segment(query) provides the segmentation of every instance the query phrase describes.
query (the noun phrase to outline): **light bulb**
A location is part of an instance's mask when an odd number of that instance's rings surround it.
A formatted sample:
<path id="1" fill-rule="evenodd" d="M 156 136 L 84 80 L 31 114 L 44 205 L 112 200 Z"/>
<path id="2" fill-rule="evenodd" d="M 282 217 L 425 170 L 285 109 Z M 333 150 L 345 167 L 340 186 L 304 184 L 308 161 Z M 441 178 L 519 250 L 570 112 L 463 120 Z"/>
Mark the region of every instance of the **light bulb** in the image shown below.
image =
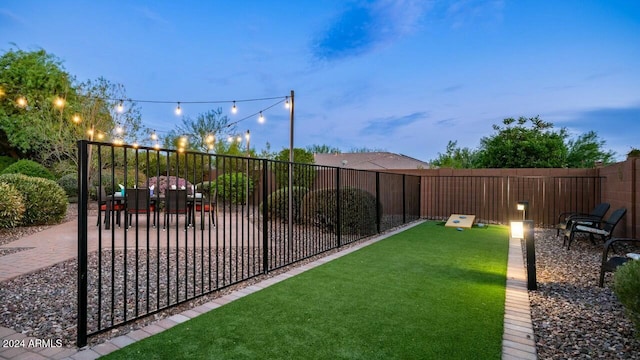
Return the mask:
<path id="1" fill-rule="evenodd" d="M 120 100 L 117 106 L 117 109 L 116 109 L 118 113 L 122 113 L 124 110 L 123 100 Z"/>
<path id="2" fill-rule="evenodd" d="M 23 108 L 27 106 L 27 99 L 24 97 L 21 97 L 17 98 L 16 102 L 18 106 Z"/>
<path id="3" fill-rule="evenodd" d="M 234 140 L 232 136 L 229 136 L 227 140 L 228 140 L 229 143 L 232 143 Z"/>
<path id="4" fill-rule="evenodd" d="M 177 106 L 175 110 L 175 114 L 177 115 L 181 115 L 182 111 L 180 104 L 180 101 L 179 103 L 178 101 Z"/>
<path id="5" fill-rule="evenodd" d="M 89 129 L 87 132 L 87 134 L 91 136 L 92 135 L 94 134 L 94 130 L 93 129 Z"/>
<path id="6" fill-rule="evenodd" d="M 98 134 L 97 136 L 99 140 L 105 139 L 104 138 L 104 134 L 102 133 L 98 133 Z"/>
<path id="7" fill-rule="evenodd" d="M 215 137 L 213 135 L 209 134 L 206 139 L 206 142 L 209 143 L 213 143 L 215 141 Z"/>
<path id="8" fill-rule="evenodd" d="M 79 124 L 81 122 L 81 118 L 78 114 L 74 114 L 76 115 L 73 115 L 72 120 L 74 123 Z"/>
<path id="9" fill-rule="evenodd" d="M 153 140 L 157 140 L 158 138 L 157 133 L 156 135 L 155 130 L 151 135 L 151 139 Z"/>
<path id="10" fill-rule="evenodd" d="M 138 148 L 139 144 L 136 142 L 135 142 L 131 145 L 135 148 Z"/>
<path id="11" fill-rule="evenodd" d="M 290 107 L 289 98 L 287 97 L 289 96 L 285 97 L 285 105 L 284 103 L 285 108 L 289 109 Z"/>
<path id="12" fill-rule="evenodd" d="M 248 142 L 250 138 L 250 132 L 248 129 L 245 135 L 245 138 Z"/>
<path id="13" fill-rule="evenodd" d="M 258 117 L 258 122 L 262 124 L 263 123 L 265 122 L 265 118 L 262 112 L 263 111 L 260 111 L 259 118 Z"/>
<path id="14" fill-rule="evenodd" d="M 119 125 L 118 125 L 115 130 L 116 130 L 117 135 L 118 134 L 122 134 L 124 132 L 123 128 Z"/>
<path id="15" fill-rule="evenodd" d="M 240 143 L 242 141 L 242 137 L 241 136 L 237 136 L 236 140 Z"/>
<path id="16" fill-rule="evenodd" d="M 159 151 L 160 147 L 159 143 L 155 143 L 154 147 L 157 151 L 158 149 Z"/>
<path id="17" fill-rule="evenodd" d="M 56 97 L 54 101 L 54 105 L 58 108 L 63 108 L 65 104 L 65 100 L 64 99 L 60 97 Z"/>
<path id="18" fill-rule="evenodd" d="M 233 101 L 233 105 L 231 110 L 233 114 L 236 114 L 238 110 L 237 111 L 236 101 Z"/>

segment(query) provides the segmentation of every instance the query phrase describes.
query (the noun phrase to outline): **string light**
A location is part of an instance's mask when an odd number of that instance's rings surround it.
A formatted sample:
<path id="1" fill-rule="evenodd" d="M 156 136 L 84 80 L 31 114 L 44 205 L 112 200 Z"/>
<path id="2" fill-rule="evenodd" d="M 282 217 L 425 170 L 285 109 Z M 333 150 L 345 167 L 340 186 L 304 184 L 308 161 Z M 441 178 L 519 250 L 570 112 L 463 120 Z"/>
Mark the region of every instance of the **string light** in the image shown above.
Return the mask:
<path id="1" fill-rule="evenodd" d="M 16 103 L 19 107 L 24 108 L 27 106 L 27 100 L 26 98 L 21 96 L 16 99 Z"/>
<path id="2" fill-rule="evenodd" d="M 258 121 L 261 125 L 262 124 L 265 122 L 265 118 L 261 110 L 259 114 Z"/>
<path id="3" fill-rule="evenodd" d="M 236 102 L 234 99 L 233 103 L 233 107 L 232 105 L 231 112 L 234 114 L 236 114 L 238 110 L 237 109 Z"/>
<path id="4" fill-rule="evenodd" d="M 117 109 L 116 109 L 118 113 L 122 113 L 124 111 L 124 107 L 123 100 L 119 100 L 119 102 L 117 106 Z"/>
<path id="5" fill-rule="evenodd" d="M 117 125 L 115 130 L 117 134 L 121 135 L 124 131 L 124 130 L 119 124 Z"/>
<path id="6" fill-rule="evenodd" d="M 56 97 L 54 101 L 54 105 L 58 108 L 62 109 L 65 105 L 65 101 L 64 99 L 60 97 Z"/>
<path id="7" fill-rule="evenodd" d="M 177 106 L 175 110 L 175 114 L 177 115 L 181 115 L 182 111 L 180 104 L 180 101 L 179 103 L 178 101 Z"/>
<path id="8" fill-rule="evenodd" d="M 77 124 L 81 123 L 81 118 L 78 114 L 74 114 L 72 117 L 72 121 Z"/>
<path id="9" fill-rule="evenodd" d="M 289 98 L 287 95 L 285 98 L 285 105 L 284 103 L 285 108 L 289 109 L 290 107 Z"/>
<path id="10" fill-rule="evenodd" d="M 150 138 L 155 141 L 159 140 L 158 139 L 158 135 L 157 135 L 155 130 L 154 130 L 151 135 Z"/>
<path id="11" fill-rule="evenodd" d="M 5 96 L 6 94 L 3 88 L 1 86 L 0 88 L 0 98 Z"/>

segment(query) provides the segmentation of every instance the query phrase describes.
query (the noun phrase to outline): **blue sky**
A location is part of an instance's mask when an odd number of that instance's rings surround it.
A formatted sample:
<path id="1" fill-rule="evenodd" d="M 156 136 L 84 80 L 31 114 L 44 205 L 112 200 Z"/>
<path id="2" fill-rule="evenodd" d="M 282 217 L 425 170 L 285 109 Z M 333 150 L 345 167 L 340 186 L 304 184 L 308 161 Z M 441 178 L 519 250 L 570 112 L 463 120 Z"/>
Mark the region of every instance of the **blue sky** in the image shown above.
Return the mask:
<path id="1" fill-rule="evenodd" d="M 493 134 L 492 126 L 507 117 L 537 116 L 577 135 L 594 129 L 621 158 L 632 146 L 640 148 L 640 2 L 628 0 L 498 1 L 465 0 L 451 1 L 378 0 L 374 1 L 140 1 L 134 2 L 5 0 L 0 3 L 0 50 L 42 48 L 62 59 L 65 69 L 80 81 L 102 76 L 126 87 L 127 95 L 131 99 L 181 101 L 221 101 L 285 96 L 295 90 L 295 146 L 325 144 L 347 150 L 354 148 L 379 148 L 425 160 L 436 158 L 450 140 L 457 140 L 459 146 L 477 148 L 481 137 Z M 238 132 L 252 131 L 252 146 L 260 150 L 269 142 L 273 150 L 289 147 L 289 111 L 277 106 L 265 111 L 266 122 L 260 125 L 253 117 L 238 123 Z M 145 104 L 141 104 L 144 124 L 160 132 L 171 130 L 179 120 L 173 112 L 174 104 Z M 273 104 L 268 101 L 239 104 L 238 115 L 231 115 L 230 104 L 182 104 L 183 115 L 193 116 L 218 106 L 235 121 Z"/>

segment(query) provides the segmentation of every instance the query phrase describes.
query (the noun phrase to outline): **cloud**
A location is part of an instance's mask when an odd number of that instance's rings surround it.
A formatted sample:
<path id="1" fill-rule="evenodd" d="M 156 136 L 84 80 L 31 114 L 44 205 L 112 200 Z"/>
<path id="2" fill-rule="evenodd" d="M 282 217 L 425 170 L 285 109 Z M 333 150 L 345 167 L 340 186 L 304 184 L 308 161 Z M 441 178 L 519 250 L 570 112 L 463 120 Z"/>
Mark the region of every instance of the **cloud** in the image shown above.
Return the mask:
<path id="1" fill-rule="evenodd" d="M 442 89 L 441 91 L 444 93 L 448 93 L 457 91 L 463 88 L 463 85 L 459 84 L 454 85 L 450 86 L 449 86 Z"/>
<path id="2" fill-rule="evenodd" d="M 389 117 L 371 120 L 366 127 L 361 130 L 361 135 L 389 135 L 394 133 L 398 128 L 409 125 L 417 121 L 428 118 L 428 114 L 425 112 L 416 112 L 411 114 L 399 117 Z"/>
<path id="3" fill-rule="evenodd" d="M 447 4 L 446 15 L 451 22 L 453 28 L 459 28 L 472 25 L 479 21 L 485 21 L 488 23 L 501 22 L 503 17 L 504 1 L 502 0 L 458 0 Z"/>
<path id="4" fill-rule="evenodd" d="M 0 8 L 0 18 L 5 18 L 16 23 L 23 24 L 23 25 L 27 23 L 25 19 L 21 17 L 9 10 L 8 9 Z"/>
<path id="5" fill-rule="evenodd" d="M 637 134 L 640 134 L 640 104 L 624 107 L 604 107 L 580 111 L 564 115 L 562 120 L 555 121 L 555 125 L 568 127 L 571 133 L 576 134 L 582 134 L 592 130 L 596 132 L 600 138 L 606 141 L 606 148 L 610 148 L 618 153 L 619 155 L 624 154 L 632 147 L 640 147 L 640 141 Z"/>
<path id="6" fill-rule="evenodd" d="M 312 51 L 314 58 L 321 60 L 333 61 L 358 56 L 370 52 L 379 47 L 413 33 L 418 27 L 419 20 L 426 10 L 426 6 L 421 0 L 406 0 L 402 1 L 386 0 L 377 0 L 375 1 L 351 3 L 324 31 L 317 35 L 313 42 Z"/>
<path id="7" fill-rule="evenodd" d="M 151 21 L 160 25 L 166 25 L 170 23 L 170 22 L 163 17 L 158 13 L 152 10 L 147 7 L 138 7 L 137 10 L 143 17 Z"/>

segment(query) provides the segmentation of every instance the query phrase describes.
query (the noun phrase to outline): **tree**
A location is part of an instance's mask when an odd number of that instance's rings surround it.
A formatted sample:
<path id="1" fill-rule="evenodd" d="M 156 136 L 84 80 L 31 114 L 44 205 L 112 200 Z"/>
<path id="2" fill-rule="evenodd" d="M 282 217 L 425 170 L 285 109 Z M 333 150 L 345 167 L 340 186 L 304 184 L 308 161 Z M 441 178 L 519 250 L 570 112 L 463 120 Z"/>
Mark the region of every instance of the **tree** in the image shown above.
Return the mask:
<path id="1" fill-rule="evenodd" d="M 446 152 L 443 154 L 438 152 L 438 158 L 430 161 L 431 165 L 442 168 L 452 168 L 456 169 L 465 168 L 474 168 L 478 154 L 476 150 L 472 150 L 468 148 L 461 148 L 457 147 L 457 141 L 449 141 L 447 145 Z"/>
<path id="2" fill-rule="evenodd" d="M 358 147 L 354 147 L 349 150 L 350 153 L 359 153 L 378 152 L 385 152 L 388 150 L 381 148 L 372 148 L 364 147 L 356 148 Z"/>
<path id="3" fill-rule="evenodd" d="M 232 149 L 234 146 L 225 146 L 226 137 L 236 133 L 236 124 L 230 124 L 230 120 L 227 116 L 222 114 L 222 107 L 199 114 L 195 119 L 187 116 L 183 117 L 181 123 L 165 137 L 165 147 L 178 148 L 182 137 L 186 136 L 188 140 L 186 149 L 204 152 L 216 149 L 216 153 L 221 150 Z"/>
<path id="4" fill-rule="evenodd" d="M 517 120 L 509 118 L 503 120 L 504 126 L 494 125 L 493 129 L 498 132 L 491 136 L 482 138 L 478 155 L 478 167 L 485 168 L 561 168 L 566 166 L 567 148 L 565 141 L 567 136 L 565 128 L 554 132 L 552 123 L 543 121 L 537 116 L 532 118 L 521 117 Z M 525 125 L 531 123 L 530 128 Z"/>
<path id="5" fill-rule="evenodd" d="M 307 164 L 313 164 L 315 161 L 313 153 L 301 148 L 294 148 L 293 162 L 297 164 L 293 166 L 293 186 L 300 186 L 308 188 L 312 185 L 315 180 L 316 174 L 316 169 L 311 166 L 297 165 L 298 163 Z M 274 169 L 276 177 L 276 181 L 280 187 L 288 186 L 289 182 L 288 175 L 289 163 L 284 163 L 289 161 L 290 149 L 282 149 L 274 159 L 280 161 L 274 165 Z"/>
<path id="6" fill-rule="evenodd" d="M 612 150 L 607 151 L 603 150 L 606 143 L 604 140 L 600 140 L 594 131 L 590 131 L 568 142 L 567 166 L 571 168 L 588 168 L 595 167 L 596 163 L 601 161 L 603 165 L 611 164 L 614 160 L 615 154 Z"/>
<path id="7" fill-rule="evenodd" d="M 322 145 L 314 144 L 306 147 L 306 150 L 311 153 L 320 154 L 328 154 L 341 153 L 341 149 L 324 144 Z"/>
<path id="8" fill-rule="evenodd" d="M 64 127 L 64 109 L 74 105 L 76 98 L 75 90 L 72 86 L 72 80 L 70 76 L 63 68 L 60 60 L 43 50 L 28 52 L 20 50 L 10 50 L 0 57 L 0 152 L 16 158 L 29 158 L 40 160 L 47 157 L 50 151 L 50 139 L 58 137 L 58 131 Z"/>

